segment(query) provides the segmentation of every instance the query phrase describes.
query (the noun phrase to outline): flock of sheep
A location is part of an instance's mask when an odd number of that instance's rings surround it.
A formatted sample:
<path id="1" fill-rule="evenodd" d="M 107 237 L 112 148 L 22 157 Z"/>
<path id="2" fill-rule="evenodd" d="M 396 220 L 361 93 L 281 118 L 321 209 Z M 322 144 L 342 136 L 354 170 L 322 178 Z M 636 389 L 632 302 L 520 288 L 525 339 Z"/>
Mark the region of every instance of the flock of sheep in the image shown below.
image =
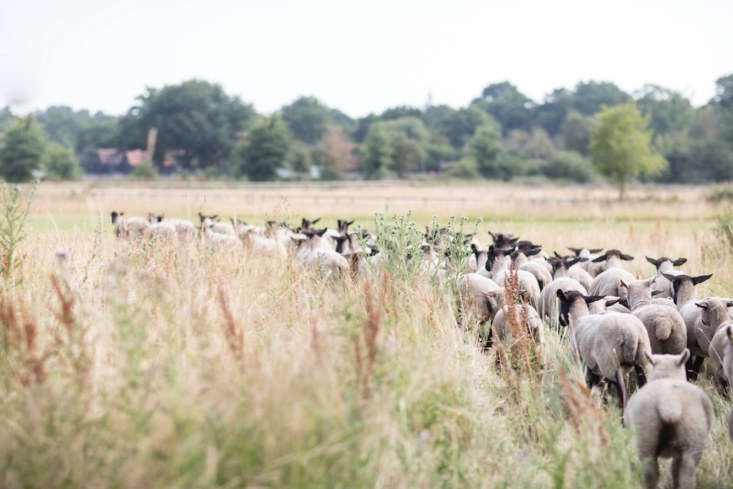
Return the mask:
<path id="1" fill-rule="evenodd" d="M 702 455 L 714 420 L 713 405 L 705 392 L 694 384 L 705 359 L 709 358 L 716 384 L 725 396 L 733 387 L 733 321 L 727 313 L 733 299 L 715 297 L 697 299 L 695 287 L 713 275 L 691 275 L 676 269 L 687 261 L 683 258 L 646 258 L 657 270 L 653 277 L 639 281 L 622 265 L 634 258 L 617 250 L 569 248 L 573 254 L 547 256 L 538 245 L 508 234 L 496 233 L 487 248 L 471 236 L 465 240 L 466 251 L 471 250 L 466 268 L 459 281 L 459 288 L 483 322 L 492 325 L 483 341 L 488 348 L 497 336 L 504 339 L 510 333 L 507 324 L 510 307 L 519 307 L 528 334 L 541 344 L 545 323 L 567 328 L 570 347 L 585 369 L 588 386 L 614 386 L 625 425 L 635 431 L 640 460 L 648 460 L 644 479 L 648 488 L 656 488 L 659 480 L 658 457 L 672 458 L 673 487 L 688 488 L 695 487 L 695 471 Z M 339 219 L 337 229 L 314 228 L 318 220 L 303 219 L 299 228 L 291 229 L 283 223 L 268 221 L 265 226 L 253 226 L 236 219 L 222 223 L 216 215 L 200 215 L 198 228 L 188 221 L 150 214 L 147 218 L 132 217 L 113 211 L 111 217 L 116 237 L 128 239 L 200 240 L 215 246 L 243 246 L 255 253 L 273 256 L 292 256 L 301 263 L 334 272 L 356 272 L 368 261 L 377 264 L 382 257 L 375 237 L 366 231 L 351 233 L 348 229 L 353 222 Z M 450 253 L 441 232 L 426 231 L 422 261 L 439 270 Z M 521 302 L 518 306 L 506 305 L 506 289 L 511 281 L 516 284 Z M 633 370 L 638 388 L 629 398 L 628 370 Z M 730 437 L 733 441 L 733 409 L 728 420 Z"/>

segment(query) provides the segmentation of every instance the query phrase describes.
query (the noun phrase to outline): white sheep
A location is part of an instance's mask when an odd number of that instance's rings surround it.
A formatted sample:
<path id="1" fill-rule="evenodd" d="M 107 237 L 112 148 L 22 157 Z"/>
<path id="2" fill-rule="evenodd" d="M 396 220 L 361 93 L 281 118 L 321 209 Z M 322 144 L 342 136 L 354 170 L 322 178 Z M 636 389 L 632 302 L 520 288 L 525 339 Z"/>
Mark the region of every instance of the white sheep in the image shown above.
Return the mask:
<path id="1" fill-rule="evenodd" d="M 557 305 L 557 290 L 570 291 L 576 291 L 587 296 L 587 291 L 582 285 L 572 278 L 566 277 L 559 277 L 554 280 L 541 291 L 539 305 L 540 303 L 539 312 L 540 316 L 544 319 L 549 319 L 550 324 L 557 324 L 559 312 L 559 308 Z"/>
<path id="2" fill-rule="evenodd" d="M 654 284 L 652 288 L 652 292 L 658 292 L 655 296 L 662 298 L 667 297 L 672 298 L 672 282 L 664 276 L 664 274 L 675 275 L 683 273 L 683 272 L 674 270 L 674 267 L 678 267 L 687 262 L 687 259 L 682 257 L 674 260 L 666 257 L 662 257 L 655 259 L 647 256 L 646 259 L 650 264 L 654 265 L 657 271 L 657 276 Z"/>
<path id="3" fill-rule="evenodd" d="M 716 332 L 711 341 L 708 350 L 714 377 L 722 391 L 733 388 L 733 322 L 727 320 Z"/>
<path id="4" fill-rule="evenodd" d="M 200 228 L 201 234 L 201 240 L 203 243 L 212 245 L 233 248 L 242 246 L 242 241 L 237 236 L 230 234 L 217 233 L 213 231 L 214 223 L 208 215 L 202 220 Z"/>
<path id="5" fill-rule="evenodd" d="M 558 290 L 557 295 L 561 302 L 561 317 L 566 318 L 570 332 L 571 347 L 586 368 L 587 382 L 590 388 L 603 380 L 614 383 L 617 389 L 619 407 L 624 408 L 628 395 L 624 369 L 631 366 L 635 369 L 640 386 L 645 382 L 646 355 L 651 353 L 648 334 L 640 320 L 633 315 L 611 312 L 600 314 L 590 314 L 588 304 L 605 298 L 601 296 L 585 296 L 575 291 L 565 292 Z"/>
<path id="6" fill-rule="evenodd" d="M 613 267 L 607 269 L 596 276 L 591 283 L 589 291 L 590 295 L 605 296 L 614 296 L 626 298 L 627 290 L 619 285 L 623 282 L 629 283 L 635 279 L 634 275 L 624 269 L 617 267 Z"/>
<path id="7" fill-rule="evenodd" d="M 218 221 L 218 214 L 207 216 L 199 212 L 198 214 L 200 221 L 201 226 L 207 218 L 209 223 L 208 226 L 212 233 L 217 234 L 221 234 L 225 235 L 236 236 L 236 232 L 233 223 L 228 222 L 224 222 Z"/>
<path id="8" fill-rule="evenodd" d="M 685 363 L 691 353 L 686 350 L 679 355 L 651 355 L 649 361 L 652 366 L 648 383 L 642 387 L 632 396 L 624 413 L 624 424 L 633 430 L 640 460 L 646 463 L 644 475 L 646 487 L 650 489 L 656 489 L 659 478 L 658 457 L 673 458 L 671 471 L 673 487 L 683 489 L 693 489 L 695 485 L 695 471 L 705 448 L 714 418 L 713 405 L 705 392 L 685 380 Z"/>
<path id="9" fill-rule="evenodd" d="M 575 267 L 580 268 L 587 272 L 592 278 L 604 270 L 604 264 L 593 261 L 604 248 L 589 249 L 587 248 L 578 248 L 568 247 L 575 255 L 576 257 L 581 258 L 580 262 L 575 265 Z"/>
<path id="10" fill-rule="evenodd" d="M 113 210 L 111 213 L 111 220 L 114 227 L 115 236 L 119 238 L 130 239 L 138 239 L 143 238 L 146 230 L 150 223 L 145 218 L 136 216 L 126 217 L 123 212 L 118 212 Z"/>
<path id="11" fill-rule="evenodd" d="M 637 280 L 627 283 L 622 281 L 620 286 L 627 289 L 627 302 L 632 314 L 641 320 L 648 332 L 652 353 L 657 354 L 679 354 L 687 348 L 687 329 L 684 321 L 674 304 L 666 299 L 661 299 L 652 300 L 652 287 L 657 277 L 652 277 L 645 280 Z"/>
<path id="12" fill-rule="evenodd" d="M 493 280 L 476 273 L 470 273 L 464 275 L 459 279 L 458 288 L 461 294 L 474 309 L 481 322 L 492 321 L 500 308 L 504 303 L 504 288 L 495 283 Z"/>

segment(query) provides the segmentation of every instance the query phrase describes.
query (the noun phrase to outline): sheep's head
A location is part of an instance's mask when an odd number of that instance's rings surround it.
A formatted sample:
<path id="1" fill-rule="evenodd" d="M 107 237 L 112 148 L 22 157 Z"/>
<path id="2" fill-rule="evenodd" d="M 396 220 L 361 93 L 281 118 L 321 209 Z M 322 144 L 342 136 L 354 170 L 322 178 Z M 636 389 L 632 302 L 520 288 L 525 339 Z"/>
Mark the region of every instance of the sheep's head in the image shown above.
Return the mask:
<path id="1" fill-rule="evenodd" d="M 113 225 L 116 224 L 117 221 L 119 217 L 120 217 L 125 214 L 122 212 L 118 213 L 117 211 L 113 210 L 110 214 L 111 218 L 111 222 Z"/>
<path id="2" fill-rule="evenodd" d="M 500 233 L 495 233 L 489 232 L 492 238 L 494 248 L 498 250 L 512 248 L 520 239 L 510 234 Z"/>
<path id="3" fill-rule="evenodd" d="M 642 280 L 637 280 L 627 283 L 622 280 L 619 284 L 619 288 L 625 288 L 627 291 L 627 298 L 629 306 L 633 309 L 637 305 L 644 302 L 649 303 L 651 302 L 652 294 L 651 288 L 657 277 L 652 277 Z"/>
<path id="4" fill-rule="evenodd" d="M 198 215 L 200 222 L 202 225 L 207 218 L 210 222 L 213 222 L 217 220 L 219 216 L 217 215 L 219 214 L 209 215 L 205 215 L 198 211 Z"/>
<path id="5" fill-rule="evenodd" d="M 485 265 L 485 269 L 490 273 L 494 267 L 496 262 L 499 261 L 499 265 L 508 265 L 511 256 L 516 250 L 516 246 L 509 249 L 497 249 L 494 245 L 490 245 L 487 254 L 487 259 Z"/>
<path id="6" fill-rule="evenodd" d="M 673 275 L 665 273 L 661 274 L 672 283 L 673 291 L 673 299 L 675 303 L 678 303 L 678 298 L 680 292 L 687 293 L 691 295 L 694 293 L 694 287 L 700 283 L 704 282 L 711 278 L 713 274 L 702 275 L 693 277 L 683 274 Z"/>
<path id="7" fill-rule="evenodd" d="M 349 226 L 353 224 L 354 220 L 349 221 L 344 219 L 338 219 L 337 222 L 337 230 L 341 233 L 347 233 L 348 231 Z"/>
<path id="8" fill-rule="evenodd" d="M 728 310 L 729 307 L 733 307 L 733 300 L 725 298 L 713 297 L 709 297 L 703 300 L 695 302 L 696 306 L 702 309 L 702 322 L 703 326 L 717 329 L 718 327 L 729 319 Z"/>
<path id="9" fill-rule="evenodd" d="M 664 256 L 656 259 L 646 256 L 646 260 L 651 264 L 654 265 L 657 271 L 666 271 L 670 270 L 674 267 L 680 266 L 687 262 L 686 258 L 681 257 L 677 259 L 672 259 Z"/>
<path id="10" fill-rule="evenodd" d="M 320 217 L 313 220 L 305 219 L 307 218 L 302 218 L 301 223 L 301 231 L 309 231 L 313 229 L 313 226 L 321 220 L 321 218 Z"/>
<path id="11" fill-rule="evenodd" d="M 560 255 L 556 250 L 554 253 L 555 256 L 547 259 L 548 262 L 552 265 L 553 269 L 553 273 L 555 273 L 559 270 L 566 270 L 578 263 L 583 261 L 587 261 L 587 258 L 576 256 L 575 257 L 569 256 L 564 256 Z"/>
<path id="12" fill-rule="evenodd" d="M 597 257 L 592 260 L 592 262 L 599 263 L 599 262 L 608 261 L 613 258 L 625 261 L 631 261 L 635 258 L 633 256 L 625 254 L 617 249 L 610 249 L 612 250 L 607 250 L 604 254 Z"/>
<path id="13" fill-rule="evenodd" d="M 648 381 L 652 381 L 662 379 L 671 379 L 686 380 L 686 370 L 685 365 L 690 356 L 690 351 L 686 348 L 682 353 L 677 355 L 667 354 L 658 355 L 645 352 L 645 355 L 651 367 L 648 377 Z"/>
<path id="14" fill-rule="evenodd" d="M 568 247 L 569 250 L 573 252 L 575 256 L 580 257 L 589 258 L 591 254 L 600 253 L 604 248 L 595 248 L 591 249 L 585 248 L 580 248 Z"/>
<path id="15" fill-rule="evenodd" d="M 559 317 L 560 325 L 567 326 L 570 324 L 570 315 L 572 311 L 573 316 L 589 314 L 589 304 L 604 299 L 604 296 L 586 296 L 577 291 L 571 290 L 565 291 L 558 289 L 556 294 L 560 302 L 560 315 Z"/>

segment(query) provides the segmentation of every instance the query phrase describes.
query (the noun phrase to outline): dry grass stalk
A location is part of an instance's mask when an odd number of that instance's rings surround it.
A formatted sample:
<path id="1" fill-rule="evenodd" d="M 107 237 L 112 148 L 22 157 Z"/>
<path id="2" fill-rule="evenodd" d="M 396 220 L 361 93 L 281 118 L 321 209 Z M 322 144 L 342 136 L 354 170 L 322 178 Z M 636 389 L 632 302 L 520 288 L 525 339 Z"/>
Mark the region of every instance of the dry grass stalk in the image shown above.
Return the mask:
<path id="1" fill-rule="evenodd" d="M 583 383 L 575 379 L 569 378 L 563 370 L 559 370 L 560 383 L 563 391 L 563 398 L 568 418 L 576 433 L 580 436 L 587 436 L 593 438 L 602 446 L 607 446 L 610 439 L 610 434 L 607 427 L 603 423 L 603 412 L 594 399 L 589 388 Z"/>
<path id="2" fill-rule="evenodd" d="M 244 340 L 242 330 L 235 320 L 231 311 L 227 297 L 222 287 L 219 287 L 217 291 L 217 297 L 224 319 L 222 324 L 223 332 L 229 348 L 232 354 L 238 362 L 241 369 L 244 356 Z"/>
<path id="3" fill-rule="evenodd" d="M 378 351 L 377 338 L 382 326 L 382 319 L 385 309 L 385 293 L 375 301 L 371 280 L 364 280 L 363 293 L 365 300 L 365 306 L 366 316 L 362 324 L 361 335 L 357 336 L 354 341 L 354 350 L 357 379 L 358 379 L 362 389 L 362 396 L 367 399 L 370 395 L 370 385 Z M 362 351 L 362 343 L 365 350 L 365 357 Z"/>
<path id="4" fill-rule="evenodd" d="M 17 299 L 17 308 L 13 299 L 2 293 L 0 297 L 0 322 L 3 328 L 3 340 L 6 359 L 13 374 L 23 386 L 29 386 L 34 381 L 39 384 L 43 384 L 47 377 L 45 363 L 54 354 L 50 349 L 40 353 L 38 343 L 38 326 L 27 311 L 22 300 Z M 18 366 L 13 365 L 12 357 L 18 357 Z"/>
<path id="5" fill-rule="evenodd" d="M 506 313 L 505 317 L 512 340 L 509 350 L 510 362 L 519 373 L 534 378 L 541 368 L 541 364 L 538 363 L 539 356 L 536 343 L 529 329 L 529 323 L 528 312 L 520 304 L 521 294 L 517 269 L 513 262 L 505 281 L 505 293 Z"/>
<path id="6" fill-rule="evenodd" d="M 63 327 L 66 335 L 63 339 L 57 331 L 54 335 L 55 342 L 63 359 L 71 366 L 76 375 L 76 379 L 81 388 L 87 384 L 92 364 L 92 356 L 84 336 L 84 332 L 74 315 L 75 298 L 70 286 L 66 280 L 60 278 L 55 274 L 51 274 L 50 281 L 61 306 L 60 310 L 55 313 L 55 317 Z"/>

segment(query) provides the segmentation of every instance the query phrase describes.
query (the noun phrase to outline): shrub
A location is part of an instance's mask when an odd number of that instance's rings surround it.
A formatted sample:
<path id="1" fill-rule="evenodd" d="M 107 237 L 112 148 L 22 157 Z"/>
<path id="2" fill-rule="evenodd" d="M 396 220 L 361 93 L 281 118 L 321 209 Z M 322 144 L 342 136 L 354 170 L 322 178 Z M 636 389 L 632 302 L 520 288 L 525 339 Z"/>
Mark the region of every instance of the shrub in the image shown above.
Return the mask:
<path id="1" fill-rule="evenodd" d="M 591 162 L 577 153 L 573 152 L 556 152 L 542 169 L 542 173 L 549 178 L 556 179 L 565 179 L 583 183 L 593 180 L 595 173 Z"/>
<path id="2" fill-rule="evenodd" d="M 158 173 L 157 169 L 151 161 L 146 161 L 133 168 L 131 174 L 134 178 L 142 180 L 153 180 L 158 178 Z"/>

